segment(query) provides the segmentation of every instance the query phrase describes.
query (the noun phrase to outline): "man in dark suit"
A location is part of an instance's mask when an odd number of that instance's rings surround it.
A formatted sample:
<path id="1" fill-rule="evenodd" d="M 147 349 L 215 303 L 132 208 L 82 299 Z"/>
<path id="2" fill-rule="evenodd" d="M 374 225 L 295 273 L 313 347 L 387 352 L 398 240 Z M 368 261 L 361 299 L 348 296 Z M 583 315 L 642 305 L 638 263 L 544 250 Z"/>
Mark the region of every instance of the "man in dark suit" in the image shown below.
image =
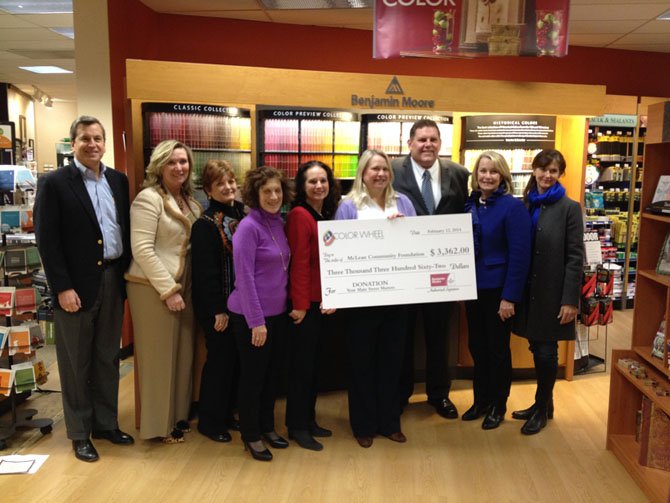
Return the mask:
<path id="1" fill-rule="evenodd" d="M 406 195 L 412 202 L 418 216 L 425 215 L 463 213 L 467 193 L 467 184 L 469 173 L 463 166 L 447 160 L 440 160 L 438 156 L 441 146 L 440 132 L 436 123 L 431 120 L 419 120 L 412 125 L 408 142 L 411 155 L 393 160 L 394 178 L 393 186 L 395 190 Z M 426 348 L 426 390 L 429 403 L 435 407 L 437 413 L 446 418 L 453 419 L 458 417 L 457 409 L 449 398 L 451 382 L 448 364 L 448 337 L 450 313 L 455 307 L 454 303 L 442 302 L 414 305 L 410 310 L 404 365 L 401 383 L 401 404 L 406 404 L 413 392 L 414 376 L 414 333 L 416 321 L 419 315 L 423 318 L 424 333 Z"/>
<path id="2" fill-rule="evenodd" d="M 39 179 L 34 211 L 34 219 L 37 244 L 51 290 L 54 294 L 56 347 L 67 436 L 72 440 L 75 456 L 82 461 L 96 461 L 99 456 L 89 437 L 106 439 L 116 444 L 133 444 L 133 438 L 119 429 L 117 420 L 119 371 L 119 352 L 125 294 L 124 273 L 130 261 L 128 180 L 125 175 L 103 164 L 101 160 L 105 152 L 105 130 L 97 118 L 82 115 L 73 122 L 70 131 L 75 164 L 63 167 Z"/>

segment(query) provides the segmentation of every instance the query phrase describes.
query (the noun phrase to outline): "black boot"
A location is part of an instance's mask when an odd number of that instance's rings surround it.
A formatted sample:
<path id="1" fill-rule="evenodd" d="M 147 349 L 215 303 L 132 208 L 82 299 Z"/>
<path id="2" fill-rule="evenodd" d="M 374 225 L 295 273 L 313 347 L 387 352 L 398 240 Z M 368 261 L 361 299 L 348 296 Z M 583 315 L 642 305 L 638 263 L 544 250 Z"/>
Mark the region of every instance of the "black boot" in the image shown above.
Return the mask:
<path id="1" fill-rule="evenodd" d="M 537 406 L 535 402 L 530 408 L 514 411 L 512 413 L 512 418 L 519 420 L 523 420 L 525 421 L 529 419 Z M 553 398 L 548 402 L 547 411 L 547 419 L 553 419 L 554 409 Z"/>
<path id="2" fill-rule="evenodd" d="M 546 407 L 536 406 L 533 412 L 521 429 L 521 433 L 525 435 L 531 435 L 539 433 L 541 429 L 545 427 L 547 423 L 547 411 Z"/>
<path id="3" fill-rule="evenodd" d="M 462 415 L 461 419 L 464 421 L 470 421 L 475 420 L 487 414 L 491 407 L 487 405 L 479 405 L 475 403 Z"/>

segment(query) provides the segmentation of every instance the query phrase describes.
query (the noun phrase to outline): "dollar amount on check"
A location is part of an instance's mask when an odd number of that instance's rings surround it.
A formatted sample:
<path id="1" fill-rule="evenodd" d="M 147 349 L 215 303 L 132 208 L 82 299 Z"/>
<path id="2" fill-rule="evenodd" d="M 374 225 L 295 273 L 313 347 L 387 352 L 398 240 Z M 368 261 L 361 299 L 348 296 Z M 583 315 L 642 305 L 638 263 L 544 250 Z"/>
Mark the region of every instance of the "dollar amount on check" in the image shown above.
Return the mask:
<path id="1" fill-rule="evenodd" d="M 469 214 L 405 217 L 395 219 L 323 221 L 318 223 L 322 300 L 323 308 L 339 308 L 467 300 L 476 298 L 476 283 L 471 218 Z"/>

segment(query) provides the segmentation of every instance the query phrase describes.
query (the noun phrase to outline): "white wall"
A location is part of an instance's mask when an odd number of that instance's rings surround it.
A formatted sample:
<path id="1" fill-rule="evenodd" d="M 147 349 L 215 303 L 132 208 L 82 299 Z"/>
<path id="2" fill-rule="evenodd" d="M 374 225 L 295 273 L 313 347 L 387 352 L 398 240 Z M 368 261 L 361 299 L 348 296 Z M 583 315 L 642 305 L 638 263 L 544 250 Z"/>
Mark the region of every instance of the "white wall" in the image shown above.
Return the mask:
<path id="1" fill-rule="evenodd" d="M 73 0 L 75 39 L 76 78 L 77 90 L 78 115 L 90 115 L 99 119 L 105 128 L 106 132 L 106 153 L 102 161 L 107 165 L 114 166 L 114 141 L 121 141 L 120 132 L 116 135 L 112 128 L 111 83 L 109 56 L 109 40 L 108 29 L 107 0 Z"/>
<path id="2" fill-rule="evenodd" d="M 37 162 L 38 171 L 42 171 L 45 164 L 47 164 L 57 167 L 56 154 L 56 144 L 65 138 L 69 137 L 69 128 L 72 121 L 78 116 L 77 102 L 68 102 L 54 101 L 53 107 L 48 108 L 40 103 L 35 103 L 36 141 L 35 159 Z"/>
<path id="3" fill-rule="evenodd" d="M 29 139 L 35 141 L 35 113 L 33 99 L 11 86 L 9 86 L 7 95 L 8 113 L 9 120 L 15 123 L 15 132 L 16 138 L 20 138 L 24 141 L 24 146 L 27 146 Z M 25 131 L 25 137 L 21 137 L 20 116 L 25 117 L 26 126 Z"/>

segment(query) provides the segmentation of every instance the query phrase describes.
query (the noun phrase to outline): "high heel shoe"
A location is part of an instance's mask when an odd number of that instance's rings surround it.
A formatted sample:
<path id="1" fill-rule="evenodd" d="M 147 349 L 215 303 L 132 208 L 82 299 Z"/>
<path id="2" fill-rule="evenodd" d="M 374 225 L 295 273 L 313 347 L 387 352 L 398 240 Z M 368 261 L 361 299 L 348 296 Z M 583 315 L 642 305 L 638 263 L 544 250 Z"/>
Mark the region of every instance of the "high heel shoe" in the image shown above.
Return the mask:
<path id="1" fill-rule="evenodd" d="M 526 409 L 515 411 L 511 414 L 513 418 L 519 420 L 523 420 L 527 421 L 532 415 L 537 405 L 535 402 L 532 406 Z M 554 413 L 554 405 L 552 399 L 547 405 L 547 419 L 553 419 Z"/>
<path id="2" fill-rule="evenodd" d="M 277 433 L 273 431 L 271 432 L 266 432 L 261 434 L 262 438 L 274 448 L 281 449 L 288 448 L 289 444 L 287 440 L 277 434 Z"/>
<path id="3" fill-rule="evenodd" d="M 521 433 L 525 435 L 531 435 L 539 433 L 546 425 L 548 416 L 546 410 L 539 407 L 536 407 L 531 416 L 521 428 Z"/>
<path id="4" fill-rule="evenodd" d="M 251 446 L 249 442 L 244 442 L 245 451 L 249 451 L 252 456 L 255 460 L 262 461 L 272 461 L 273 457 L 272 453 L 266 448 L 262 450 L 256 450 Z"/>

